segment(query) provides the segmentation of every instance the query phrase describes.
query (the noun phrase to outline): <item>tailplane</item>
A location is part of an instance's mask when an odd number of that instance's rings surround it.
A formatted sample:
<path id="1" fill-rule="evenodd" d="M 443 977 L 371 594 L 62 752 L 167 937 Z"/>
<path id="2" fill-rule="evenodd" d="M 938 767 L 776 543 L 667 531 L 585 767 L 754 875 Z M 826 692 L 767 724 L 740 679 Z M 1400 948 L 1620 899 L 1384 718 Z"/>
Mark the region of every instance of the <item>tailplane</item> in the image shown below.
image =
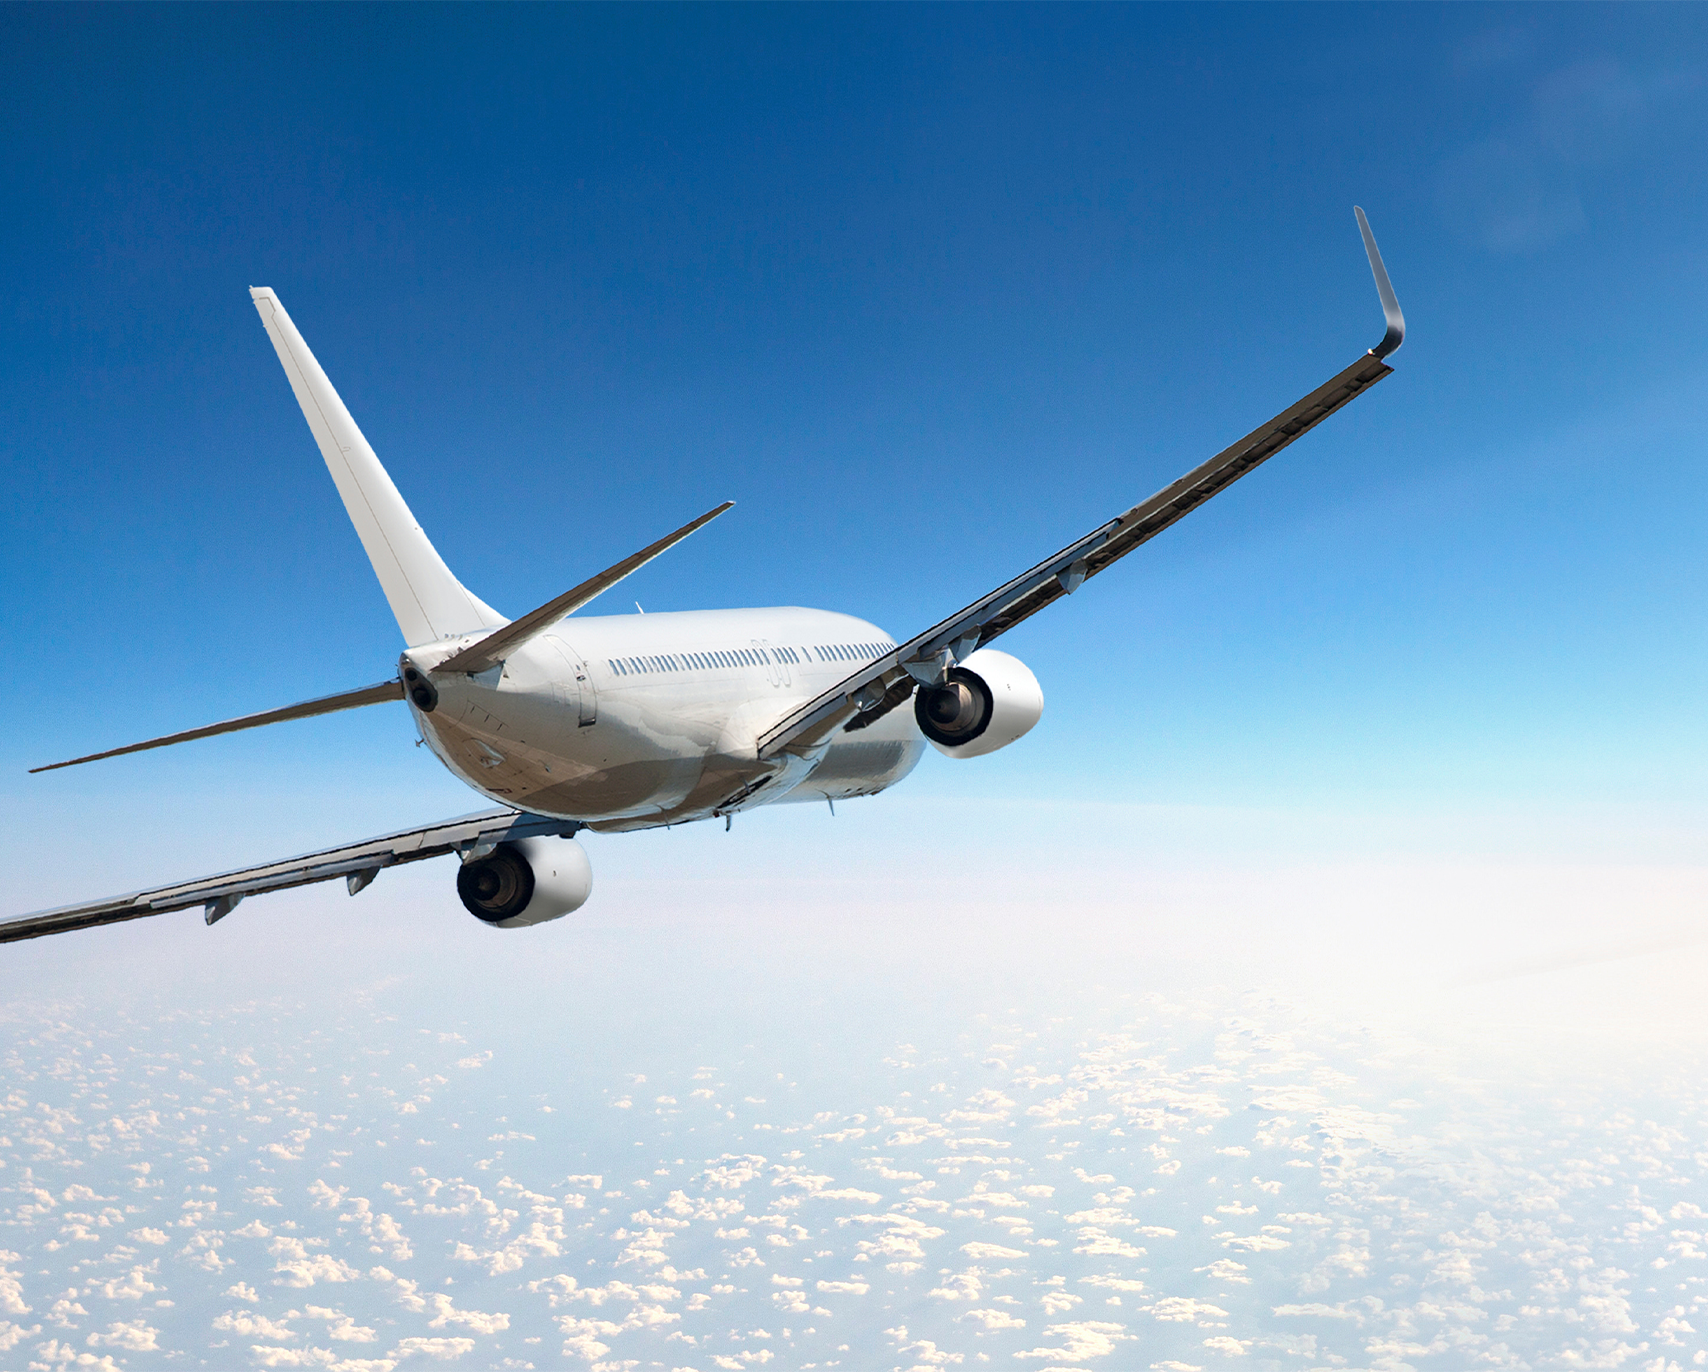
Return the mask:
<path id="1" fill-rule="evenodd" d="M 508 621 L 463 587 L 433 547 L 272 289 L 251 287 L 252 298 L 405 639 L 411 647 L 462 634 L 489 631 Z"/>

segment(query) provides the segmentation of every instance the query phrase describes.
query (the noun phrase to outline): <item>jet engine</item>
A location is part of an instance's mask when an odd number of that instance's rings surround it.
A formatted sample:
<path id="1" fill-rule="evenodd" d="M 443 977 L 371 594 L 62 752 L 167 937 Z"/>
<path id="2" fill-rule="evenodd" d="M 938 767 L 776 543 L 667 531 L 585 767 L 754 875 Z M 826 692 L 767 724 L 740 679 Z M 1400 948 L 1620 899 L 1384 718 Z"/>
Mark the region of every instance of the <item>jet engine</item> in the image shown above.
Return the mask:
<path id="1" fill-rule="evenodd" d="M 1031 730 L 1041 718 L 1043 699 L 1041 688 L 1032 672 L 1017 658 L 993 649 L 978 649 L 950 671 L 941 686 L 919 688 L 915 696 L 915 716 L 922 734 L 944 755 L 959 759 L 986 755 L 1017 740 Z"/>
<path id="2" fill-rule="evenodd" d="M 586 851 L 573 839 L 530 837 L 504 843 L 485 856 L 464 862 L 457 876 L 457 891 L 466 908 L 480 920 L 499 928 L 527 927 L 564 916 L 583 906 L 592 891 L 592 874 Z"/>

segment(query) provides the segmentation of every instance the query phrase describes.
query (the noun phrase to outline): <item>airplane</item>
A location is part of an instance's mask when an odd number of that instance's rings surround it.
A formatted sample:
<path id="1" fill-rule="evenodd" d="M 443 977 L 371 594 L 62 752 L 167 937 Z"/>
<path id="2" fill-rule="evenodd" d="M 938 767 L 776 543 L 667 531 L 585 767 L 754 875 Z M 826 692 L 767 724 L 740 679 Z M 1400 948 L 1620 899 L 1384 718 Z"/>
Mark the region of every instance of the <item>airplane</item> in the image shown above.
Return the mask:
<path id="1" fill-rule="evenodd" d="M 211 927 L 250 895 L 343 878 L 353 897 L 388 867 L 453 853 L 461 859 L 455 886 L 465 909 L 490 927 L 533 927 L 580 909 L 592 892 L 591 868 L 577 832 L 612 833 L 723 818 L 766 805 L 874 796 L 906 778 L 929 745 L 953 760 L 980 758 L 1020 740 L 1041 719 L 1043 688 L 1024 662 L 988 645 L 1185 516 L 1387 376 L 1405 323 L 1363 209 L 1354 210 L 1387 325 L 1382 341 L 1305 397 L 1176 481 L 936 624 L 902 641 L 851 614 L 792 607 L 570 617 L 610 588 L 732 507 L 728 501 L 519 618 L 509 621 L 462 585 L 437 553 L 273 290 L 251 287 L 251 297 L 404 638 L 395 675 L 377 684 L 35 768 L 40 773 L 212 736 L 386 702 L 405 702 L 420 739 L 456 777 L 501 808 L 240 870 L 0 921 L 0 943 L 108 924 L 199 906 Z"/>

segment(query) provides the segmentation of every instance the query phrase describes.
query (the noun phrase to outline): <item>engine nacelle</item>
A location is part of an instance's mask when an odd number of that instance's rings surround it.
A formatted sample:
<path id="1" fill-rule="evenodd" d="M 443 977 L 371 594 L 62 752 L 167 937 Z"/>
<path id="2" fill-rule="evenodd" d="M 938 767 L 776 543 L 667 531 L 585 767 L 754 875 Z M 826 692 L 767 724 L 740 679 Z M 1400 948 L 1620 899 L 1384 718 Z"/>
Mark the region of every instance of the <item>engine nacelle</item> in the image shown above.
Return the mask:
<path id="1" fill-rule="evenodd" d="M 457 878 L 457 892 L 468 911 L 484 922 L 499 928 L 526 927 L 558 918 L 579 909 L 591 895 L 592 873 L 586 851 L 573 839 L 529 837 L 503 843 L 486 856 L 463 863 Z"/>
<path id="2" fill-rule="evenodd" d="M 1019 659 L 995 649 L 979 649 L 950 671 L 946 681 L 938 687 L 921 687 L 915 694 L 915 716 L 921 731 L 937 750 L 950 758 L 971 758 L 991 753 L 1019 739 L 1033 728 L 1040 719 L 1044 703 L 1041 688 L 1033 673 Z"/>

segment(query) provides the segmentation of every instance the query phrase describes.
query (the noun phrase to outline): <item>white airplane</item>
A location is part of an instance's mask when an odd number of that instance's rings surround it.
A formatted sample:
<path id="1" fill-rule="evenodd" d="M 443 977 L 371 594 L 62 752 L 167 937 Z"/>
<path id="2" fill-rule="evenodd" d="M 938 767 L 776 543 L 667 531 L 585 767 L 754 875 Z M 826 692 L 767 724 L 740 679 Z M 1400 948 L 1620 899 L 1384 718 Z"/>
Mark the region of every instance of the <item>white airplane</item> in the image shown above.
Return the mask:
<path id="1" fill-rule="evenodd" d="M 1016 742 L 1039 721 L 1044 697 L 1035 675 L 1017 658 L 986 645 L 1183 517 L 1392 372 L 1385 361 L 1403 342 L 1404 320 L 1362 209 L 1354 209 L 1388 325 L 1380 343 L 1310 394 L 1180 479 L 932 627 L 900 642 L 866 621 L 842 613 L 790 607 L 568 618 L 619 581 L 730 508 L 729 501 L 518 619 L 508 620 L 464 587 L 439 556 L 271 288 L 251 288 L 253 300 L 407 644 L 393 677 L 374 685 L 33 769 L 40 772 L 269 724 L 390 701 L 406 701 L 418 734 L 450 771 L 499 809 L 278 862 L 0 921 L 0 943 L 200 906 L 211 926 L 249 895 L 344 877 L 353 896 L 390 865 L 458 853 L 457 892 L 471 914 L 497 928 L 530 926 L 569 914 L 589 899 L 592 873 L 577 831 L 614 832 L 686 823 L 777 803 L 826 801 L 877 794 L 909 775 L 928 743 L 951 759 L 974 759 Z"/>

